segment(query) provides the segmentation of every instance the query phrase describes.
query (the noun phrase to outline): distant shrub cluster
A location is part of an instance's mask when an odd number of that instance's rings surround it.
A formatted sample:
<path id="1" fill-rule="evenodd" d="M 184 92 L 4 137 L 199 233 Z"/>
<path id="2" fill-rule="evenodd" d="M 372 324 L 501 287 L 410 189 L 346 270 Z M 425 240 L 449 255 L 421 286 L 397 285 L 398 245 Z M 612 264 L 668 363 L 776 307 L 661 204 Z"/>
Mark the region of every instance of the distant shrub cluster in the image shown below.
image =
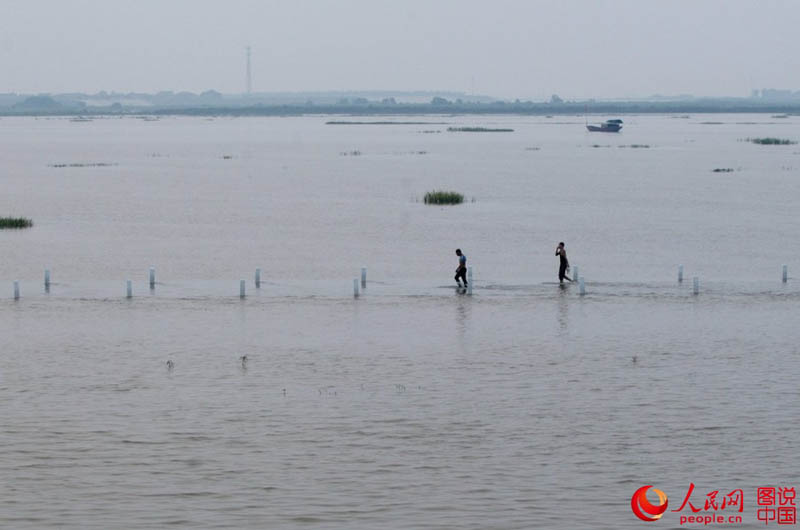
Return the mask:
<path id="1" fill-rule="evenodd" d="M 735 170 L 732 168 L 716 168 L 712 170 L 712 171 L 716 173 L 727 173 L 732 172 Z"/>
<path id="2" fill-rule="evenodd" d="M 459 204 L 463 202 L 464 198 L 463 194 L 452 191 L 448 191 L 435 190 L 426 193 L 424 197 L 424 204 Z"/>
<path id="3" fill-rule="evenodd" d="M 762 145 L 791 145 L 796 144 L 798 142 L 787 139 L 783 139 L 771 137 L 766 137 L 764 138 L 746 138 L 746 141 L 757 144 Z"/>
<path id="4" fill-rule="evenodd" d="M 15 228 L 27 228 L 33 226 L 33 221 L 30 219 L 18 217 L 19 218 L 11 217 L 0 217 L 0 229 Z"/>
<path id="5" fill-rule="evenodd" d="M 450 127 L 446 130 L 449 132 L 514 132 L 514 129 L 506 128 L 495 128 L 473 127 Z"/>

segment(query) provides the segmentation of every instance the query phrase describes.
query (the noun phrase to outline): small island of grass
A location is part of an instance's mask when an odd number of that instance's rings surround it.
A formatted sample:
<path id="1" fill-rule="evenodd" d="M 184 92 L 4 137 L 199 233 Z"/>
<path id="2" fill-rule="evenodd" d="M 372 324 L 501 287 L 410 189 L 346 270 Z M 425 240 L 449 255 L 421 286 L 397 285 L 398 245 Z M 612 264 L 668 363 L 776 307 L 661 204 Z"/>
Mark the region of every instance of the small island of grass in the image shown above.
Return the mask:
<path id="1" fill-rule="evenodd" d="M 506 128 L 496 128 L 474 127 L 450 127 L 446 130 L 449 132 L 514 132 L 514 129 Z"/>
<path id="2" fill-rule="evenodd" d="M 0 229 L 12 229 L 27 228 L 33 226 L 33 222 L 31 219 L 19 217 L 0 217 Z"/>
<path id="3" fill-rule="evenodd" d="M 437 122 L 415 121 L 326 121 L 325 125 L 442 125 L 448 122 Z"/>
<path id="4" fill-rule="evenodd" d="M 789 139 L 785 139 L 770 137 L 765 137 L 763 138 L 746 138 L 746 141 L 757 144 L 762 145 L 790 145 L 797 144 L 797 142 Z"/>
<path id="5" fill-rule="evenodd" d="M 451 191 L 434 190 L 425 194 L 424 199 L 424 204 L 459 204 L 463 202 L 464 198 L 463 194 Z"/>
<path id="6" fill-rule="evenodd" d="M 49 167 L 58 168 L 74 168 L 97 167 L 107 167 L 116 166 L 116 163 L 94 162 L 90 163 L 62 163 L 50 164 Z"/>

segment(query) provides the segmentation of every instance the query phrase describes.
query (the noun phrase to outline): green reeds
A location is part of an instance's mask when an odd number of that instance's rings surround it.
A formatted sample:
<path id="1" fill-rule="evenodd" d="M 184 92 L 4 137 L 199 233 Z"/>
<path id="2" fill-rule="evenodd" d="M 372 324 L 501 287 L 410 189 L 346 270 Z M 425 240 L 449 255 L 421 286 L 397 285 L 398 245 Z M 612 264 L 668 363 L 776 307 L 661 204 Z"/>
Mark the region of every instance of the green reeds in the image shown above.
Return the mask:
<path id="1" fill-rule="evenodd" d="M 514 129 L 506 128 L 495 128 L 473 127 L 450 127 L 446 130 L 449 132 L 514 132 Z"/>
<path id="2" fill-rule="evenodd" d="M 30 219 L 19 217 L 0 217 L 0 229 L 4 229 L 11 228 L 11 229 L 26 228 L 33 226 L 33 221 Z"/>
<path id="3" fill-rule="evenodd" d="M 452 191 L 435 190 L 426 193 L 424 197 L 424 204 L 459 204 L 463 202 L 464 198 L 463 194 Z"/>
<path id="4" fill-rule="evenodd" d="M 119 165 L 115 163 L 109 163 L 99 162 L 97 163 L 62 163 L 50 164 L 49 167 L 58 168 L 73 168 L 96 167 L 109 167 Z"/>
<path id="5" fill-rule="evenodd" d="M 757 144 L 762 145 L 790 145 L 797 144 L 797 142 L 788 139 L 784 139 L 771 137 L 765 137 L 763 138 L 746 138 L 746 141 Z"/>

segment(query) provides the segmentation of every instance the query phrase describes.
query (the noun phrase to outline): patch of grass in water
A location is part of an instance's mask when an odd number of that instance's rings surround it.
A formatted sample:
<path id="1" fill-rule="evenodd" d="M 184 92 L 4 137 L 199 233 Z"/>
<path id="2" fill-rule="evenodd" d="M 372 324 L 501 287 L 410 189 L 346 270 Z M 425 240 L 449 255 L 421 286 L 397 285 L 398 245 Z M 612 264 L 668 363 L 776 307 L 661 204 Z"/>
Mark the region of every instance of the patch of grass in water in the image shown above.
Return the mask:
<path id="1" fill-rule="evenodd" d="M 325 125 L 442 125 L 448 122 L 434 122 L 412 121 L 327 121 Z"/>
<path id="2" fill-rule="evenodd" d="M 105 163 L 99 162 L 97 163 L 66 163 L 50 164 L 49 167 L 58 168 L 72 168 L 95 167 L 109 167 L 119 165 L 115 163 Z"/>
<path id="3" fill-rule="evenodd" d="M 434 190 L 426 193 L 424 197 L 424 204 L 460 204 L 464 201 L 464 195 L 453 191 Z"/>
<path id="4" fill-rule="evenodd" d="M 762 138 L 746 138 L 745 141 L 760 145 L 790 145 L 797 144 L 797 142 L 789 139 L 785 139 L 770 137 L 766 137 Z"/>
<path id="5" fill-rule="evenodd" d="M 734 171 L 734 169 L 732 168 L 716 168 L 712 170 L 712 171 L 716 173 L 729 173 Z"/>
<path id="6" fill-rule="evenodd" d="M 617 147 L 622 148 L 628 147 L 633 148 L 650 148 L 651 146 L 647 144 L 632 144 L 630 145 L 620 145 Z"/>
<path id="7" fill-rule="evenodd" d="M 31 219 L 19 217 L 0 217 L 0 229 L 12 229 L 27 228 L 33 226 L 33 222 Z"/>
<path id="8" fill-rule="evenodd" d="M 446 130 L 449 132 L 514 132 L 514 129 L 506 128 L 496 128 L 474 127 L 450 127 Z"/>

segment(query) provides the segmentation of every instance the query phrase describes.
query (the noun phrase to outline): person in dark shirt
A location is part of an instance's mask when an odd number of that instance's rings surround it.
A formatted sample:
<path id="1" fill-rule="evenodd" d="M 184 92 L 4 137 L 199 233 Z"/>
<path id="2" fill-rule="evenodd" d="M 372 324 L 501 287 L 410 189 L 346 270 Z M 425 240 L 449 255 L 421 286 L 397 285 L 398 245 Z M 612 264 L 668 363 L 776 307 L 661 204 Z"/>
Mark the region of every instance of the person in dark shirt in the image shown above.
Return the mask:
<path id="1" fill-rule="evenodd" d="M 572 279 L 565 275 L 569 269 L 569 262 L 566 255 L 565 246 L 564 242 L 560 242 L 556 248 L 555 255 L 560 258 L 559 275 L 559 280 L 562 285 L 565 278 L 572 283 Z"/>
<path id="2" fill-rule="evenodd" d="M 455 279 L 459 287 L 461 287 L 461 280 L 463 280 L 464 287 L 467 287 L 467 280 L 466 276 L 467 270 L 466 264 L 467 260 L 466 256 L 462 253 L 461 249 L 456 249 L 455 253 L 458 257 L 459 263 L 458 267 L 456 270 Z"/>

